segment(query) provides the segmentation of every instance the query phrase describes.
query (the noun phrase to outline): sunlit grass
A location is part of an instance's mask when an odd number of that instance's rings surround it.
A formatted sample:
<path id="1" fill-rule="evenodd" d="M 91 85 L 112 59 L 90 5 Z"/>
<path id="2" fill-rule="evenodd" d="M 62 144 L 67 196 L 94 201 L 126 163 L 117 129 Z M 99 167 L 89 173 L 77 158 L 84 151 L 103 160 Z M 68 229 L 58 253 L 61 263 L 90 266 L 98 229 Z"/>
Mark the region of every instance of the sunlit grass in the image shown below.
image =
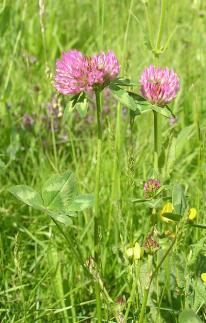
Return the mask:
<path id="1" fill-rule="evenodd" d="M 87 122 L 76 114 L 70 114 L 65 121 L 61 113 L 56 117 L 48 111 L 48 105 L 56 94 L 52 82 L 56 59 L 60 57 L 61 52 L 76 48 L 90 55 L 102 50 L 113 49 L 121 63 L 121 76 L 126 76 L 137 82 L 143 69 L 152 63 L 174 69 L 181 78 L 181 91 L 171 107 L 179 122 L 172 128 L 166 118 L 161 118 L 161 130 L 162 142 L 160 148 L 167 153 L 161 155 L 162 168 L 160 181 L 166 185 L 183 184 L 190 207 L 197 210 L 196 222 L 205 224 L 205 105 L 206 101 L 205 86 L 205 4 L 200 1 L 166 1 L 166 13 L 161 45 L 165 46 L 169 37 L 168 47 L 157 59 L 148 47 L 149 34 L 143 1 L 105 0 L 85 0 L 39 1 L 44 6 L 44 15 L 40 15 L 38 1 L 3 1 L 0 5 L 1 59 L 0 144 L 0 174 L 1 178 L 0 197 L 0 267 L 1 271 L 0 316 L 2 322 L 96 322 L 96 303 L 92 279 L 86 276 L 59 233 L 46 215 L 21 204 L 7 191 L 12 185 L 25 184 L 38 190 L 50 175 L 70 169 L 76 174 L 80 192 L 90 193 L 95 191 L 96 143 L 96 121 Z M 131 203 L 132 198 L 139 199 L 144 198 L 143 183 L 153 176 L 153 127 L 152 112 L 135 118 L 131 135 L 129 111 L 122 113 L 122 106 L 112 99 L 108 104 L 111 112 L 104 114 L 102 150 L 102 166 L 100 183 L 101 247 L 101 272 L 105 286 L 114 303 L 110 307 L 102 296 L 102 314 L 104 322 L 117 322 L 118 314 L 127 315 L 128 322 L 137 322 L 142 302 L 144 285 L 152 261 L 144 262 L 135 271 L 131 259 L 126 258 L 126 250 L 134 247 L 137 242 L 142 246 L 150 230 L 150 209 L 142 204 Z M 186 227 L 172 253 L 154 278 L 148 303 L 146 322 L 177 322 L 179 313 L 191 307 L 205 322 L 205 284 L 200 275 L 206 272 L 205 257 L 205 230 Z M 73 234 L 79 243 L 84 259 L 89 259 L 93 249 L 93 212 L 89 209 L 81 213 L 65 231 L 67 235 Z M 148 10 L 151 23 L 151 38 L 157 39 L 160 14 L 160 1 L 150 1 Z M 173 231 L 174 224 L 158 223 L 158 231 Z M 32 116 L 34 122 L 31 126 L 24 123 L 25 112 Z M 63 112 L 68 103 L 67 98 L 57 97 Z M 43 43 L 41 21 L 45 29 L 45 42 Z M 162 240 L 161 250 L 168 246 L 168 241 Z M 95 114 L 95 110 L 91 108 L 88 116 Z M 162 250 L 156 256 L 160 262 Z M 158 215 L 164 205 L 157 209 Z M 140 92 L 137 85 L 133 90 Z M 131 294 L 137 288 L 140 292 Z"/>

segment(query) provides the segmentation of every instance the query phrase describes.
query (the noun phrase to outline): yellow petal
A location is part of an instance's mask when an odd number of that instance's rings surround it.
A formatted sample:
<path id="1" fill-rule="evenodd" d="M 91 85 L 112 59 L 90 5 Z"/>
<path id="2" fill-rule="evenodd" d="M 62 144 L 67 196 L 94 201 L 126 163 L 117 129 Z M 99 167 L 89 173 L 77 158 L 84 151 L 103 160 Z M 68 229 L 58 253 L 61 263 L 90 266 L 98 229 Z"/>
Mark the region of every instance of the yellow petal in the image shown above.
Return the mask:
<path id="1" fill-rule="evenodd" d="M 165 204 L 161 212 L 161 214 L 167 213 L 171 213 L 174 209 L 172 203 L 169 202 Z"/>
<path id="2" fill-rule="evenodd" d="M 136 260 L 140 259 L 141 253 L 141 248 L 139 244 L 137 243 L 135 243 L 134 252 L 134 259 Z"/>
<path id="3" fill-rule="evenodd" d="M 169 202 L 165 204 L 162 209 L 160 213 L 160 216 L 161 220 L 167 223 L 171 223 L 173 221 L 169 219 L 168 219 L 162 215 L 166 214 L 164 213 L 172 213 L 174 209 L 172 203 Z"/>
<path id="4" fill-rule="evenodd" d="M 134 244 L 136 245 L 132 248 L 128 248 L 126 251 L 127 258 L 128 257 L 132 257 L 136 260 L 140 259 L 141 255 L 141 248 L 139 244 L 137 243 Z"/>
<path id="5" fill-rule="evenodd" d="M 164 232 L 166 236 L 170 237 L 171 238 L 175 238 L 176 234 L 172 232 L 169 230 L 168 230 Z"/>
<path id="6" fill-rule="evenodd" d="M 197 216 L 197 210 L 194 208 L 190 208 L 188 216 L 189 218 L 189 220 L 194 220 Z"/>
<path id="7" fill-rule="evenodd" d="M 206 282 L 206 273 L 202 273 L 201 276 L 202 281 L 205 282 Z"/>
<path id="8" fill-rule="evenodd" d="M 127 258 L 128 257 L 132 257 L 133 255 L 133 248 L 128 248 L 126 251 Z"/>

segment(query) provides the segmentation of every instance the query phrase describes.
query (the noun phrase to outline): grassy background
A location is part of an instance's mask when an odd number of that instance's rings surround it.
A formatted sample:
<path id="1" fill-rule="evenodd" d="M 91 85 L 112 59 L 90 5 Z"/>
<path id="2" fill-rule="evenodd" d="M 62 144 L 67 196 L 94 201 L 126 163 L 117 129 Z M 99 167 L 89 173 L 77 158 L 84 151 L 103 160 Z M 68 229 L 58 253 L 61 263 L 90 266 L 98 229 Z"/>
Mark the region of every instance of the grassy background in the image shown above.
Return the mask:
<path id="1" fill-rule="evenodd" d="M 162 120 L 161 134 L 166 148 L 166 161 L 163 167 L 161 182 L 166 184 L 178 181 L 185 185 L 190 204 L 198 209 L 198 221 L 204 224 L 205 204 L 205 108 L 206 100 L 205 83 L 206 79 L 205 62 L 205 7 L 204 1 L 168 0 L 162 45 L 173 35 L 166 51 L 157 60 L 146 45 L 149 41 L 143 1 L 113 0 L 83 0 L 39 1 L 45 14 L 42 15 L 37 1 L 16 0 L 12 1 L 1 1 L 0 12 L 1 57 L 0 61 L 1 75 L 0 128 L 1 180 L 0 193 L 0 285 L 0 317 L 2 322 L 95 322 L 95 301 L 92 284 L 83 274 L 77 262 L 71 255 L 64 242 L 46 216 L 19 203 L 7 191 L 10 186 L 16 184 L 28 184 L 38 189 L 51 173 L 72 169 L 76 174 L 81 193 L 94 192 L 96 140 L 94 110 L 90 109 L 91 122 L 81 119 L 76 113 L 64 124 L 61 113 L 67 103 L 67 99 L 58 97 L 58 119 L 48 111 L 48 104 L 53 102 L 55 93 L 52 83 L 55 61 L 63 51 L 75 48 L 90 54 L 102 50 L 113 49 L 121 63 L 121 75 L 137 80 L 144 67 L 152 63 L 173 68 L 181 77 L 181 92 L 172 107 L 178 118 L 178 124 L 172 128 L 166 119 Z M 110 296 L 114 299 L 124 295 L 128 301 L 132 284 L 131 266 L 124 256 L 124 249 L 137 241 L 142 242 L 149 229 L 149 210 L 142 206 L 129 203 L 127 197 L 143 197 L 142 187 L 144 181 L 152 176 L 152 116 L 148 114 L 135 119 L 133 138 L 131 138 L 128 113 L 121 116 L 120 131 L 115 145 L 117 104 L 109 98 L 105 110 L 109 104 L 110 110 L 104 114 L 103 160 L 101 182 L 102 272 Z M 161 274 L 159 283 L 155 282 L 155 302 L 150 304 L 149 322 L 177 322 L 177 312 L 188 306 L 194 306 L 194 292 L 188 282 L 195 288 L 197 282 L 200 289 L 204 287 L 199 278 L 201 272 L 206 271 L 204 260 L 204 232 L 191 229 L 181 242 L 180 258 L 169 260 Z M 80 215 L 67 230 L 67 234 L 74 234 L 79 242 L 85 259 L 92 255 L 93 237 L 93 211 L 89 210 Z M 116 191 L 112 191 L 113 160 L 118 156 L 122 203 L 115 203 Z M 160 1 L 150 0 L 149 9 L 153 36 L 157 34 L 160 11 Z M 104 321 L 116 322 L 112 310 L 103 302 Z M 135 321 L 139 306 L 138 296 L 130 310 L 129 317 Z M 192 244 L 197 251 L 191 267 L 187 268 L 187 263 L 193 249 Z M 31 115 L 34 122 L 30 127 L 24 121 L 25 112 Z M 199 313 L 204 321 L 205 315 L 204 306 L 200 306 Z M 173 157 L 172 145 L 176 145 L 176 158 Z M 52 132 L 52 122 L 57 124 Z M 180 290 L 175 294 L 177 286 Z"/>

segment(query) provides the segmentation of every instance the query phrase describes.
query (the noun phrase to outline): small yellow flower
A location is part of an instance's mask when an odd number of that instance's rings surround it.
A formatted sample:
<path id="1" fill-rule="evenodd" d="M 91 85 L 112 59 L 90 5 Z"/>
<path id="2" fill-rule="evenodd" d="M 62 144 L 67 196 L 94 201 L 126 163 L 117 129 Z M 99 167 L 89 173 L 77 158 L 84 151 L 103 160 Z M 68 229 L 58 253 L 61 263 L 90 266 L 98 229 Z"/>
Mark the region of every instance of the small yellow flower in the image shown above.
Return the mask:
<path id="1" fill-rule="evenodd" d="M 194 208 L 190 208 L 189 211 L 188 216 L 189 220 L 194 220 L 197 216 L 197 210 Z"/>
<path id="2" fill-rule="evenodd" d="M 206 273 L 202 273 L 201 276 L 202 281 L 206 283 Z"/>
<path id="3" fill-rule="evenodd" d="M 170 223 L 173 221 L 169 219 L 168 219 L 165 217 L 164 216 L 165 213 L 172 213 L 174 209 L 172 203 L 169 202 L 165 204 L 162 209 L 160 213 L 160 217 L 163 222 Z"/>
<path id="4" fill-rule="evenodd" d="M 175 238 L 176 236 L 177 235 L 173 232 L 169 230 L 167 230 L 163 233 L 168 237 L 171 238 Z"/>
<path id="5" fill-rule="evenodd" d="M 130 258 L 131 257 L 135 258 L 133 259 L 135 260 L 139 260 L 141 256 L 141 249 L 140 245 L 136 242 L 134 247 L 132 248 L 128 248 L 126 251 L 126 256 Z"/>

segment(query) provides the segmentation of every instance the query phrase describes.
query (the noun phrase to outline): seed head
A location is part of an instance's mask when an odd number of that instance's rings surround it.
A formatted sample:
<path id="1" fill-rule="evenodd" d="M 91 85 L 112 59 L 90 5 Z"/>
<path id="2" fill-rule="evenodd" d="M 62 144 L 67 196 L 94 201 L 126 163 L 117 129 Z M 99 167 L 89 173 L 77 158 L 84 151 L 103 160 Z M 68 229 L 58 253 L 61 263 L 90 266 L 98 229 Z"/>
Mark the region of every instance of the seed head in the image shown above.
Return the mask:
<path id="1" fill-rule="evenodd" d="M 144 243 L 144 247 L 146 251 L 147 252 L 153 254 L 157 251 L 160 247 L 159 243 L 153 238 L 152 234 L 151 234 L 147 236 L 145 241 Z"/>

